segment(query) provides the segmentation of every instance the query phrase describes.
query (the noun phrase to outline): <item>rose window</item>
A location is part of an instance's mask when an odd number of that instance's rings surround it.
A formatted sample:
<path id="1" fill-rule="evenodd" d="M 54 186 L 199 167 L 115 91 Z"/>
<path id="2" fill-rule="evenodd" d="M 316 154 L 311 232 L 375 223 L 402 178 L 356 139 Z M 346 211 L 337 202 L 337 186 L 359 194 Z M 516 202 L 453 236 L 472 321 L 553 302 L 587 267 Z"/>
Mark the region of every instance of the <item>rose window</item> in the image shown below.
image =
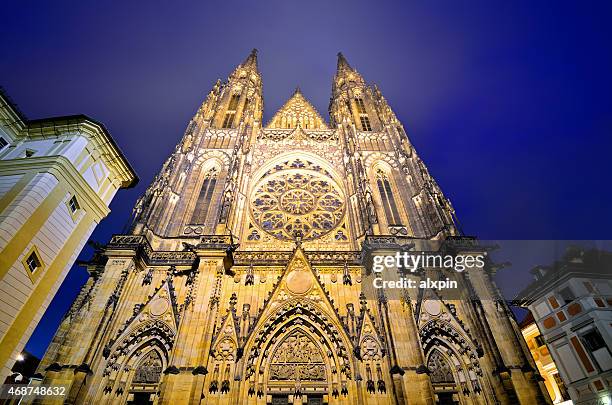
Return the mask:
<path id="1" fill-rule="evenodd" d="M 305 240 L 317 238 L 333 230 L 341 221 L 344 209 L 344 200 L 338 187 L 326 171 L 317 166 L 311 164 L 304 167 L 302 163 L 298 166 L 294 161 L 290 166 L 286 161 L 284 166 L 278 166 L 265 174 L 263 178 L 255 188 L 251 201 L 251 208 L 255 221 L 263 230 L 276 237 L 283 240 L 292 240 L 298 238 Z"/>
<path id="2" fill-rule="evenodd" d="M 280 198 L 280 205 L 283 210 L 292 214 L 301 215 L 305 214 L 311 211 L 315 208 L 316 199 L 314 195 L 307 190 L 299 189 L 291 189 L 283 194 Z"/>

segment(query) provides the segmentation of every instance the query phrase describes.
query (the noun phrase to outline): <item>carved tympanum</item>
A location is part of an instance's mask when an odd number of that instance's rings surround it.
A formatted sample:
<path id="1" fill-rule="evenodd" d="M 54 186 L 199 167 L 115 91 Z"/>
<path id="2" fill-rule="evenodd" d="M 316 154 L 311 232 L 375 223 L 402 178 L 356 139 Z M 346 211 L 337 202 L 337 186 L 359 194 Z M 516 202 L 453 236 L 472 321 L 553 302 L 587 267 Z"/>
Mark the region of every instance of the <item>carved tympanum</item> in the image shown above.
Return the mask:
<path id="1" fill-rule="evenodd" d="M 287 337 L 276 350 L 272 358 L 270 366 L 270 380 L 289 381 L 322 381 L 326 380 L 326 368 L 321 351 L 315 343 L 305 334 L 301 331 L 296 331 Z"/>
<path id="2" fill-rule="evenodd" d="M 135 374 L 133 379 L 133 383 L 143 383 L 154 384 L 158 382 L 160 378 L 162 370 L 162 361 L 157 352 L 151 351 L 141 362 L 136 369 Z"/>

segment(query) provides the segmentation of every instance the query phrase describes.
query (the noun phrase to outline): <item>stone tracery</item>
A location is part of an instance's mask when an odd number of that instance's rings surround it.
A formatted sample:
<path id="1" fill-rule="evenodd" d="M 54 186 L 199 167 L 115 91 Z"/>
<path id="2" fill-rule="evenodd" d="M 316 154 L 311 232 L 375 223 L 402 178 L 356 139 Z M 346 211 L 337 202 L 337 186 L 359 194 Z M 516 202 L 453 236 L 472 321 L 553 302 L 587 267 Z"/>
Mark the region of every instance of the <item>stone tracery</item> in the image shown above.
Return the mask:
<path id="1" fill-rule="evenodd" d="M 286 359 L 292 356 L 274 357 L 278 353 L 275 349 L 272 356 L 272 349 L 280 339 L 284 342 L 287 337 L 295 334 L 296 340 L 300 340 L 305 345 L 315 354 L 315 346 L 319 352 L 323 349 L 323 354 L 316 356 L 317 362 L 312 364 L 321 364 L 317 359 L 329 358 L 325 362 L 332 370 L 339 371 L 344 378 L 351 378 L 351 371 L 349 353 L 339 331 L 335 328 L 326 315 L 314 305 L 300 300 L 291 300 L 262 325 L 257 334 L 252 337 L 252 343 L 247 361 L 246 376 L 248 378 L 254 375 L 257 370 L 262 371 L 265 366 L 266 359 Z M 322 368 L 317 365 L 317 369 Z"/>
<path id="2" fill-rule="evenodd" d="M 432 383 L 447 383 L 454 384 L 454 379 L 453 375 L 452 370 L 448 362 L 443 357 L 441 353 L 437 350 L 433 350 L 429 357 L 428 361 L 427 366 L 430 372 L 430 376 Z"/>
<path id="3" fill-rule="evenodd" d="M 296 159 L 276 165 L 265 173 L 256 187 L 251 199 L 251 206 L 254 220 L 263 230 L 281 240 L 290 240 L 298 238 L 306 240 L 315 239 L 330 232 L 338 226 L 342 220 L 344 213 L 344 199 L 339 188 L 328 172 L 319 166 L 309 161 L 300 159 Z"/>

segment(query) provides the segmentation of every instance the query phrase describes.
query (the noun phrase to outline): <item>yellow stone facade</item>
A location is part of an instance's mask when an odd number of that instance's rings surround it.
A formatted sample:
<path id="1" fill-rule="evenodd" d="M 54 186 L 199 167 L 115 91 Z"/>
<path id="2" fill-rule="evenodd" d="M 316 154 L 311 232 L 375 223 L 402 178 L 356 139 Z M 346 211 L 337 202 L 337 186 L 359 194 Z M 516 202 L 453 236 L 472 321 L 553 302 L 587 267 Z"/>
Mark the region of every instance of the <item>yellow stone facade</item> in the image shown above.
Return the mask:
<path id="1" fill-rule="evenodd" d="M 40 319 L 96 225 L 110 212 L 108 206 L 117 191 L 136 182 L 135 174 L 102 125 L 84 116 L 60 117 L 36 120 L 27 120 L 5 94 L 0 94 L 0 362 L 0 381 L 4 381 Z"/>
<path id="2" fill-rule="evenodd" d="M 339 54 L 329 110 L 330 118 L 327 123 L 298 89 L 267 125 L 263 125 L 262 81 L 255 51 L 224 82 L 218 81 L 188 125 L 184 135 L 154 181 L 135 206 L 131 233 L 114 236 L 88 265 L 91 276 L 60 327 L 39 368 L 45 384 L 67 384 L 69 403 L 247 404 L 516 404 L 549 403 L 518 329 L 485 268 L 459 279 L 464 287 L 482 299 L 447 298 L 433 291 L 386 292 L 372 287 L 369 261 L 373 256 L 422 247 L 421 241 L 452 241 L 455 249 L 469 256 L 482 251 L 474 239 L 460 236 L 455 225 L 453 209 L 427 170 L 379 89 L 366 84 L 361 75 Z"/>

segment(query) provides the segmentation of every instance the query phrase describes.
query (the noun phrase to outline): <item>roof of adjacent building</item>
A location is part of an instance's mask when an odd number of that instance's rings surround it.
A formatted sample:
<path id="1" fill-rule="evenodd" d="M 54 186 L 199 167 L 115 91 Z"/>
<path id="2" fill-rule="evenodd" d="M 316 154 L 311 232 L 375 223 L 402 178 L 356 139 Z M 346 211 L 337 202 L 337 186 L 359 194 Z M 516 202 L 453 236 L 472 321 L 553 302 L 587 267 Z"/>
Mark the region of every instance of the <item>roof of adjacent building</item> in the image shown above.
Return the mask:
<path id="1" fill-rule="evenodd" d="M 586 249 L 576 246 L 570 246 L 561 260 L 555 262 L 549 266 L 536 266 L 530 271 L 534 276 L 535 281 L 528 286 L 519 293 L 516 298 L 524 306 L 531 304 L 533 301 L 538 299 L 549 291 L 556 288 L 559 284 L 573 277 L 594 278 L 609 278 L 612 273 L 612 252 L 596 249 Z"/>
<path id="2" fill-rule="evenodd" d="M 3 102 L 0 108 L 9 109 L 14 121 L 8 123 L 16 133 L 26 133 L 30 136 L 42 135 L 55 133 L 58 129 L 88 129 L 93 134 L 97 134 L 100 138 L 97 143 L 102 155 L 106 155 L 109 161 L 119 166 L 120 172 L 120 177 L 122 177 L 122 187 L 127 188 L 135 186 L 139 180 L 138 176 L 133 168 L 107 129 L 102 123 L 83 114 L 52 117 L 36 119 L 28 119 L 26 115 L 22 112 L 16 104 L 6 93 L 4 89 L 0 86 L 0 100 Z"/>

